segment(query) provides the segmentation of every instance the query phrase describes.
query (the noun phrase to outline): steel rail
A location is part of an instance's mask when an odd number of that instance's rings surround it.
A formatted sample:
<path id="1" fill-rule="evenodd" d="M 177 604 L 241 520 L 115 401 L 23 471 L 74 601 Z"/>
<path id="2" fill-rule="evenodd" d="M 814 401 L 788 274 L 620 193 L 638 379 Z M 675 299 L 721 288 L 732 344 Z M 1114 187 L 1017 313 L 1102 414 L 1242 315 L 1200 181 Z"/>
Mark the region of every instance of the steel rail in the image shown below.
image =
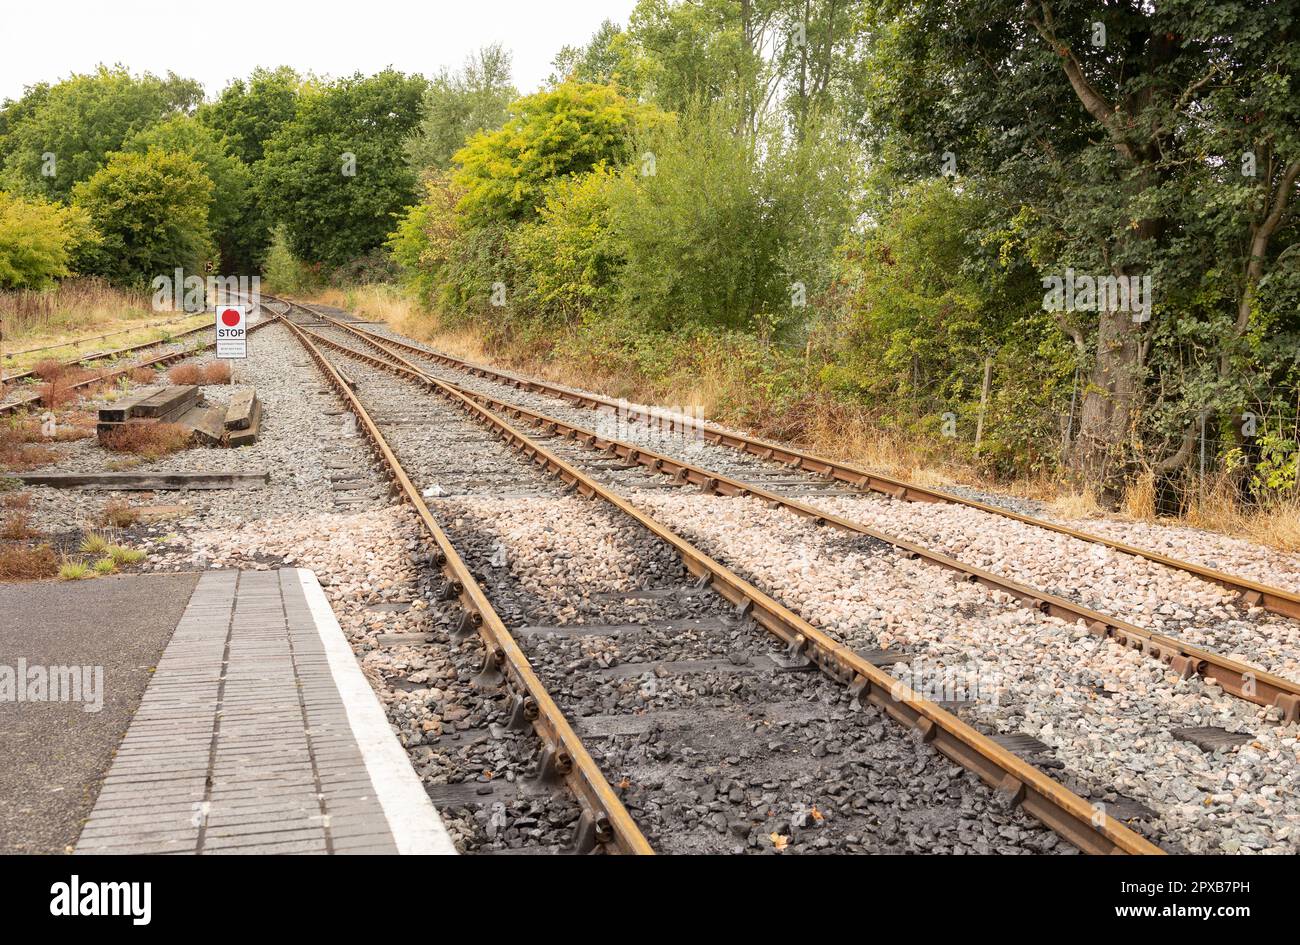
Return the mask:
<path id="1" fill-rule="evenodd" d="M 183 338 L 212 328 L 211 323 L 205 323 L 178 333 L 167 339 L 156 339 L 108 351 L 90 354 L 82 358 L 59 362 L 66 368 L 108 359 L 115 358 L 152 347 L 173 343 Z M 35 373 L 31 368 L 22 372 L 4 376 L 0 382 L 5 384 L 31 377 Z M 123 331 L 133 331 L 138 329 L 127 329 Z"/>
<path id="2" fill-rule="evenodd" d="M 629 854 L 654 854 L 650 845 L 539 678 L 471 572 L 448 539 L 368 412 L 335 367 L 323 356 L 306 331 L 286 317 L 288 313 L 272 315 L 289 327 L 356 417 L 360 426 L 388 473 L 399 496 L 412 504 L 426 530 L 438 546 L 438 559 L 447 579 L 447 588 L 456 594 L 465 610 L 464 618 L 481 636 L 487 650 L 485 669 L 491 666 L 505 670 L 525 695 L 523 711 L 545 744 L 555 749 L 554 767 L 585 808 L 598 842 L 613 844 L 618 851 Z"/>
<path id="3" fill-rule="evenodd" d="M 560 398 L 571 404 L 593 409 L 613 407 L 622 411 L 632 420 L 668 421 L 670 429 L 679 422 L 683 429 L 698 429 L 711 444 L 724 446 L 797 469 L 846 483 L 862 491 L 870 491 L 909 501 L 925 501 L 961 505 L 1108 548 L 1190 574 L 1238 593 L 1243 607 L 1259 606 L 1279 615 L 1300 619 L 1300 594 L 1125 543 L 979 501 L 875 473 L 849 463 L 806 452 L 793 447 L 726 430 L 685 417 L 670 415 L 644 405 L 630 404 L 599 395 L 580 392 L 543 381 L 510 373 L 359 329 L 387 343 L 445 365 L 524 390 Z M 316 312 L 323 319 L 331 318 Z"/>
<path id="4" fill-rule="evenodd" d="M 601 499 L 674 548 L 690 573 L 736 607 L 738 614 L 750 617 L 787 645 L 792 656 L 802 657 L 837 682 L 848 686 L 851 698 L 874 705 L 918 733 L 920 740 L 974 773 L 997 790 L 1007 803 L 1017 804 L 1080 849 L 1090 853 L 1162 854 L 1162 850 L 932 701 L 925 699 L 848 647 L 836 641 L 647 514 L 556 455 L 458 389 L 408 363 L 396 363 L 360 352 L 313 332 L 299 329 L 322 343 L 366 363 L 415 382 L 444 397 L 568 487 L 584 497 Z"/>
<path id="5" fill-rule="evenodd" d="M 198 348 L 168 353 L 109 372 L 97 373 L 95 376 L 68 386 L 66 390 L 70 391 L 88 388 L 117 378 L 139 368 L 160 367 L 195 356 L 200 353 L 215 347 L 215 339 Z M 0 416 L 16 413 L 25 408 L 39 407 L 42 399 L 39 393 L 29 397 L 0 406 Z M 272 317 L 263 320 L 247 329 L 247 334 L 251 335 L 274 321 L 276 317 L 274 313 L 270 313 Z"/>
<path id="6" fill-rule="evenodd" d="M 475 400 L 595 449 L 604 450 L 678 480 L 727 496 L 751 496 L 792 511 L 821 525 L 827 524 L 886 543 L 908 558 L 920 559 L 963 575 L 968 580 L 1009 594 L 1027 608 L 1071 622 L 1081 621 L 1091 633 L 1138 651 L 1161 662 L 1184 679 L 1196 674 L 1211 680 L 1228 693 L 1258 705 L 1279 707 L 1284 722 L 1300 720 L 1300 684 L 1252 666 L 1102 613 L 1075 602 L 1019 582 L 778 493 L 649 449 L 609 437 L 577 425 L 497 398 L 450 385 Z M 415 370 L 419 369 L 370 333 L 354 330 L 345 323 L 337 323 L 363 341 Z"/>

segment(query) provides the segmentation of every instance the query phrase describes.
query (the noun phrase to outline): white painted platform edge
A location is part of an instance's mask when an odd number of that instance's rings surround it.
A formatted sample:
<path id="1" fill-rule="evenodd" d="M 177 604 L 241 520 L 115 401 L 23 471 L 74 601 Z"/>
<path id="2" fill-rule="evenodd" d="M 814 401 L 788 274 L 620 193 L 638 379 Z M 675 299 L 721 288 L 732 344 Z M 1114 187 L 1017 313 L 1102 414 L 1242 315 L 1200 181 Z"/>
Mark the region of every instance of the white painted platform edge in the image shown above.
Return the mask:
<path id="1" fill-rule="evenodd" d="M 296 570 L 326 654 L 332 677 L 343 701 L 351 729 L 359 747 L 369 776 L 400 853 L 406 855 L 456 854 L 455 847 L 405 751 L 392 731 L 383 707 L 363 673 L 351 648 L 313 571 L 301 568 Z"/>

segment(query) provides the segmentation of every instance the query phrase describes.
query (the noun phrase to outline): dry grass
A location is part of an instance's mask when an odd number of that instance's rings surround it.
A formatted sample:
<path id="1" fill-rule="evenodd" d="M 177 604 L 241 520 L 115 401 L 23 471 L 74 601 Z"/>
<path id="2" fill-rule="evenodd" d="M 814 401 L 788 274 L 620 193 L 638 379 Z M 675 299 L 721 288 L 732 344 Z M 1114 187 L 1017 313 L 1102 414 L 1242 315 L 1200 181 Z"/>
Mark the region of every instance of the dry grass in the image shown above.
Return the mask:
<path id="1" fill-rule="evenodd" d="M 168 381 L 174 385 L 198 385 L 203 383 L 204 377 L 203 369 L 198 365 L 186 363 L 172 367 L 168 373 Z"/>
<path id="2" fill-rule="evenodd" d="M 145 367 L 138 367 L 132 369 L 127 376 L 132 383 L 138 385 L 150 385 L 156 383 L 158 375 L 156 369 Z"/>
<path id="3" fill-rule="evenodd" d="M 187 448 L 190 444 L 190 435 L 180 424 L 159 422 L 133 423 L 128 422 L 102 437 L 101 444 L 111 451 L 133 454 L 152 460 Z"/>
<path id="4" fill-rule="evenodd" d="M 1062 517 L 1072 519 L 1080 519 L 1093 517 L 1102 514 L 1102 509 L 1093 490 L 1086 489 L 1076 492 L 1071 488 L 1058 495 L 1048 503 L 1054 513 Z"/>
<path id="5" fill-rule="evenodd" d="M 0 524 L 0 539 L 14 541 L 23 540 L 34 537 L 38 534 L 32 527 L 30 523 L 30 513 L 25 509 L 11 509 Z"/>
<path id="6" fill-rule="evenodd" d="M 1289 501 L 1261 511 L 1248 519 L 1244 526 L 1245 534 L 1254 540 L 1286 552 L 1300 553 L 1300 498 Z"/>
<path id="7" fill-rule="evenodd" d="M 118 528 L 125 528 L 136 523 L 139 519 L 139 514 L 128 502 L 118 499 L 112 499 L 107 502 L 101 512 L 100 519 L 103 524 Z"/>
<path id="8" fill-rule="evenodd" d="M 212 361 L 202 369 L 202 383 L 206 385 L 227 385 L 231 383 L 232 373 L 230 365 L 223 361 Z"/>
<path id="9" fill-rule="evenodd" d="M 1150 470 L 1144 470 L 1137 477 L 1126 485 L 1121 505 L 1122 513 L 1131 519 L 1145 521 L 1154 521 L 1156 517 L 1156 487 L 1154 473 Z"/>
<path id="10" fill-rule="evenodd" d="M 145 342 L 160 340 L 207 323 L 210 317 L 206 313 L 154 312 L 149 293 L 121 290 L 95 278 L 66 279 L 57 286 L 45 291 L 0 291 L 0 316 L 5 324 L 6 349 L 23 353 L 4 357 L 4 373 L 20 373 L 45 360 L 68 361 Z"/>
<path id="11" fill-rule="evenodd" d="M 25 492 L 12 491 L 14 492 L 7 492 L 0 496 L 0 506 L 6 509 L 15 510 L 26 509 L 30 508 L 32 501 L 32 494 Z"/>
<path id="12" fill-rule="evenodd" d="M 59 572 L 59 560 L 51 546 L 42 544 L 34 547 L 15 545 L 0 548 L 0 580 L 32 580 L 53 577 Z"/>

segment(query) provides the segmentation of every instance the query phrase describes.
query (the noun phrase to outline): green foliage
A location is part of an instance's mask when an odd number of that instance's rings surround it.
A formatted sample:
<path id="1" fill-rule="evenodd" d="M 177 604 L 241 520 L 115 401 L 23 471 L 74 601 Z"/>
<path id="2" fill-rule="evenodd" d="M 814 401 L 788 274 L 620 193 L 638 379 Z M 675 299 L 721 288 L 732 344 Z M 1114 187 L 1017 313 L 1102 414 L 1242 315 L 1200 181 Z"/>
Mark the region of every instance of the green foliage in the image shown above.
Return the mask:
<path id="1" fill-rule="evenodd" d="M 163 80 L 148 74 L 135 78 L 122 68 L 102 68 L 90 75 L 75 75 L 47 89 L 39 86 L 27 93 L 34 101 L 17 105 L 21 115 L 4 139 L 3 180 L 8 188 L 21 192 L 66 201 L 77 183 L 88 179 L 130 136 L 168 117 L 192 108 L 203 98 L 199 83 L 170 74 Z M 51 166 L 45 155 L 53 155 L 53 175 L 41 173 Z"/>
<path id="2" fill-rule="evenodd" d="M 278 226 L 272 232 L 271 241 L 262 263 L 262 275 L 272 291 L 290 295 L 304 294 L 320 287 L 321 280 L 317 271 L 297 258 L 291 250 L 288 237 L 283 226 Z"/>
<path id="3" fill-rule="evenodd" d="M 631 36 L 610 19 L 605 19 L 587 44 L 579 47 L 564 45 L 553 61 L 554 70 L 549 80 L 552 87 L 570 81 L 615 86 L 626 93 L 636 95 L 644 88 L 647 63 Z"/>
<path id="4" fill-rule="evenodd" d="M 303 79 L 290 67 L 282 66 L 274 70 L 256 68 L 247 80 L 237 79 L 224 89 L 216 101 L 200 106 L 197 118 L 217 135 L 224 138 L 230 153 L 250 166 L 263 158 L 265 142 L 295 116 Z"/>
<path id="5" fill-rule="evenodd" d="M 810 316 L 833 276 L 830 261 L 852 218 L 849 198 L 854 178 L 850 151 L 827 139 L 812 139 L 800 146 L 774 131 L 757 140 L 735 134 L 735 114 L 717 107 L 644 139 L 643 152 L 653 156 L 653 174 L 645 161 L 613 195 L 613 230 L 626 264 L 619 281 L 622 304 L 662 329 L 690 323 L 756 331 L 767 337 Z"/>
<path id="6" fill-rule="evenodd" d="M 78 246 L 89 241 L 91 234 L 84 213 L 35 198 L 27 199 L 0 191 L 0 288 L 44 288 L 70 273 L 70 263 Z"/>
<path id="7" fill-rule="evenodd" d="M 562 178 L 549 188 L 535 220 L 520 224 L 511 234 L 508 249 L 524 274 L 517 309 L 544 321 L 570 325 L 609 313 L 614 297 L 614 285 L 622 260 L 621 248 L 611 234 L 610 197 L 618 182 L 610 172 L 602 168 L 581 176 Z"/>
<path id="8" fill-rule="evenodd" d="M 510 81 L 511 57 L 498 43 L 480 49 L 454 75 L 445 69 L 431 81 L 424 95 L 421 122 L 405 143 L 405 154 L 413 170 L 420 172 L 430 169 L 445 170 L 451 166 L 453 157 L 473 134 L 498 129 L 507 118 L 509 103 L 519 96 Z"/>
<path id="9" fill-rule="evenodd" d="M 124 143 L 123 150 L 143 154 L 151 149 L 183 153 L 194 160 L 213 184 L 208 211 L 209 224 L 221 248 L 224 271 L 234 268 L 236 258 L 247 258 L 247 241 L 257 237 L 239 231 L 239 225 L 245 215 L 249 198 L 250 171 L 239 159 L 229 154 L 224 144 L 208 127 L 191 116 L 173 117 L 135 134 Z"/>
<path id="10" fill-rule="evenodd" d="M 285 225 L 291 251 L 304 261 L 341 265 L 378 247 L 392 228 L 392 218 L 412 202 L 417 182 L 415 174 L 397 156 L 415 123 L 426 84 L 425 79 L 388 70 L 369 77 L 355 75 L 301 94 L 297 115 L 266 142 L 264 156 L 257 166 L 256 193 L 270 216 Z"/>
<path id="11" fill-rule="evenodd" d="M 633 135 L 663 123 L 661 111 L 631 102 L 611 87 L 567 81 L 554 89 L 520 99 L 511 105 L 511 117 L 499 131 L 474 136 L 454 158 L 461 166 L 454 179 L 466 191 L 459 207 L 470 225 L 513 222 L 534 217 L 546 187 L 560 178 L 581 174 L 601 166 L 616 167 L 632 159 Z"/>
<path id="12" fill-rule="evenodd" d="M 190 271 L 203 271 L 204 263 L 214 252 L 207 221 L 213 185 L 196 161 L 183 153 L 151 150 L 144 154 L 121 152 L 113 155 L 105 166 L 73 190 L 73 203 L 84 210 L 101 240 L 87 260 L 83 271 L 104 276 L 121 283 L 142 282 L 160 273 L 169 273 L 178 266 Z"/>

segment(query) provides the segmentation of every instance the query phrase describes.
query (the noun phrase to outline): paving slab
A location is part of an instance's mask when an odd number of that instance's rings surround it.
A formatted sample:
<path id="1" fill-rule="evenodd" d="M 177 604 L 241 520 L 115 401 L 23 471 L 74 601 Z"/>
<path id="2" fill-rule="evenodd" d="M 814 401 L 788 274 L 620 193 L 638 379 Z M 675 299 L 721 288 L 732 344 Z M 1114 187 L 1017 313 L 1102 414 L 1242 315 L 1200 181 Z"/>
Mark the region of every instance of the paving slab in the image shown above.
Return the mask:
<path id="1" fill-rule="evenodd" d="M 454 853 L 454 846 L 345 638 L 313 573 L 302 568 L 273 571 L 207 571 L 198 581 L 108 773 L 103 790 L 75 847 L 80 853 Z"/>

